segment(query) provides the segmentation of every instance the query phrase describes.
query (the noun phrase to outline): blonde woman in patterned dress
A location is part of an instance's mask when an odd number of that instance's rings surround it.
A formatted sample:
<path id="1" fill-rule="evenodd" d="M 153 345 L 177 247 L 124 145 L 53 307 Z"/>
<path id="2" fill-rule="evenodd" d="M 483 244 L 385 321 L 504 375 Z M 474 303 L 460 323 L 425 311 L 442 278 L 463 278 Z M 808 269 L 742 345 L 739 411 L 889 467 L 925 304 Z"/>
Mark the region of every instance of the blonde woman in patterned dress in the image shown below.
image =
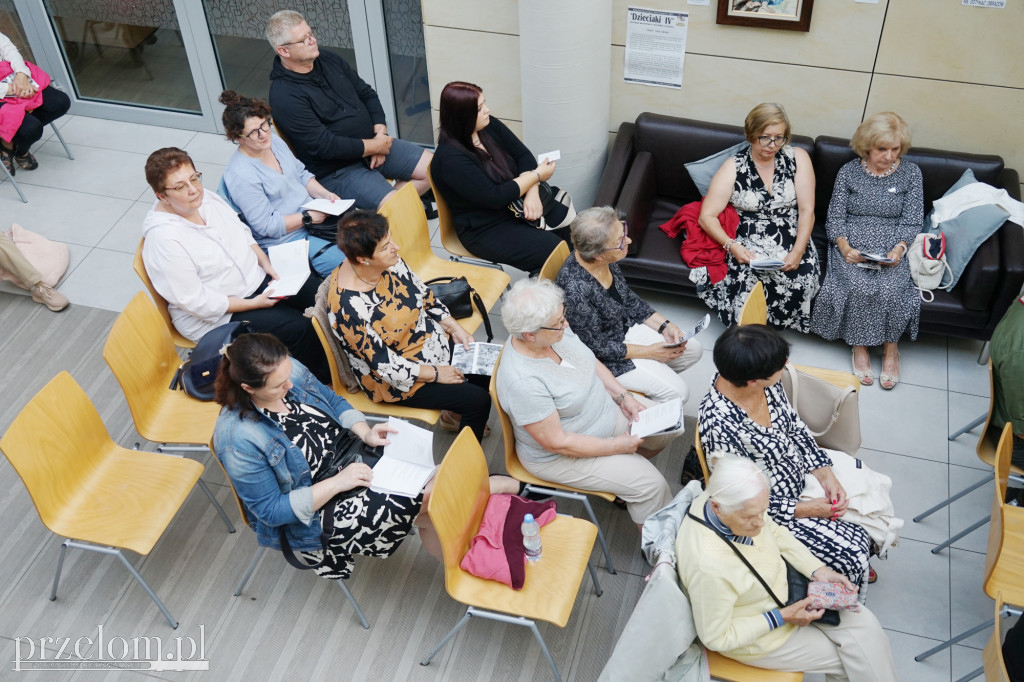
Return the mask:
<path id="1" fill-rule="evenodd" d="M 814 174 L 810 158 L 805 151 L 788 144 L 791 134 L 790 121 L 779 104 L 761 103 L 746 116 L 744 131 L 750 147 L 725 161 L 712 180 L 702 205 L 699 220 L 702 229 L 725 249 L 728 271 L 725 278 L 714 284 L 698 284 L 698 295 L 727 326 L 735 323 L 750 291 L 758 280 L 764 283 L 768 307 L 768 323 L 774 327 L 785 327 L 807 332 L 810 326 L 811 303 L 819 287 L 819 266 L 816 252 L 810 238 L 814 222 Z M 740 216 L 736 239 L 729 238 L 717 217 L 731 203 Z M 785 262 L 780 270 L 756 270 L 750 267 L 751 260 L 774 257 Z"/>
<path id="2" fill-rule="evenodd" d="M 372 400 L 421 408 L 442 409 L 442 426 L 450 430 L 460 430 L 468 425 L 479 439 L 484 437 L 491 404 L 487 386 L 490 377 L 464 374 L 450 364 L 452 342 L 469 345 L 474 340 L 399 256 L 399 247 L 392 239 L 386 218 L 371 211 L 355 210 L 339 221 L 337 242 L 347 259 L 332 273 L 332 284 L 328 298 L 332 328 L 348 355 L 351 366 L 364 391 Z"/>
<path id="3" fill-rule="evenodd" d="M 923 226 L 923 182 L 920 167 L 901 158 L 910 147 L 910 133 L 905 121 L 894 112 L 883 112 L 869 117 L 859 126 L 850 143 L 859 158 L 850 161 L 839 170 L 828 212 L 826 227 L 829 245 L 827 273 L 820 294 L 815 302 L 812 323 L 812 330 L 827 340 L 841 338 L 852 347 L 853 372 L 865 386 L 875 383 L 867 347 L 883 345 L 884 349 L 879 386 L 890 391 L 899 381 L 900 367 L 897 343 L 904 333 L 914 340 L 918 334 L 921 301 L 910 274 L 909 259 L 903 258 Z M 866 267 L 865 253 L 890 258 L 892 262 Z"/>

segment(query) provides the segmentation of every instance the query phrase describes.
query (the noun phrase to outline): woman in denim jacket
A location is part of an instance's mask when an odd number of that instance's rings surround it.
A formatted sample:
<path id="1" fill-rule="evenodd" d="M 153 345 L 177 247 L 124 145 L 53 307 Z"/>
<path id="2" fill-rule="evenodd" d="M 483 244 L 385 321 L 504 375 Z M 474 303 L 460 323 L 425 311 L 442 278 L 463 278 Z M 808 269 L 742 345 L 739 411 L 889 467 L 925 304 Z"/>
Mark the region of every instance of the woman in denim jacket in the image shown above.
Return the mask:
<path id="1" fill-rule="evenodd" d="M 371 491 L 372 470 L 364 463 L 351 464 L 333 476 L 314 484 L 312 479 L 331 447 L 347 428 L 371 447 L 387 444 L 388 425 L 368 426 L 363 415 L 315 378 L 303 365 L 289 357 L 285 345 L 269 334 L 245 334 L 225 349 L 216 384 L 216 401 L 223 406 L 214 431 L 213 446 L 247 512 L 260 545 L 280 549 L 280 529 L 283 525 L 290 547 L 308 563 L 324 562 L 316 570 L 320 576 L 338 580 L 350 577 L 353 553 L 384 558 L 392 554 L 408 534 L 421 506 L 423 495 L 412 498 Z M 323 514 L 323 508 L 336 494 L 363 486 L 362 491 L 335 504 L 333 514 Z M 321 532 L 329 536 L 326 546 L 321 543 Z"/>

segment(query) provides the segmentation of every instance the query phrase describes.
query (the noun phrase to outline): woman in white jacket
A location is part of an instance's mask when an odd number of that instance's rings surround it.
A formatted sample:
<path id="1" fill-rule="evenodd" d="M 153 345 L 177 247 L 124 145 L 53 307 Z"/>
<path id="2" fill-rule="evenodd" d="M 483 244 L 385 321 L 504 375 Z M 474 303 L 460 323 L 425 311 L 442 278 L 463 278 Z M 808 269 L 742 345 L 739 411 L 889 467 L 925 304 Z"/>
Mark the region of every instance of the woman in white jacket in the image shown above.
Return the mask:
<path id="1" fill-rule="evenodd" d="M 214 193 L 206 193 L 191 158 L 179 148 L 164 148 L 151 153 L 146 164 L 146 177 L 157 198 L 143 225 L 145 241 L 142 254 L 146 269 L 156 289 L 167 301 L 172 322 L 183 336 L 196 341 L 212 329 L 231 321 L 246 320 L 254 331 L 270 333 L 279 338 L 299 360 L 323 382 L 330 382 L 329 367 L 321 345 L 303 310 L 313 305 L 319 281 L 313 274 L 295 295 L 285 298 L 275 298 L 273 280 L 279 279 L 268 257 L 257 245 L 250 232 L 224 200 Z"/>

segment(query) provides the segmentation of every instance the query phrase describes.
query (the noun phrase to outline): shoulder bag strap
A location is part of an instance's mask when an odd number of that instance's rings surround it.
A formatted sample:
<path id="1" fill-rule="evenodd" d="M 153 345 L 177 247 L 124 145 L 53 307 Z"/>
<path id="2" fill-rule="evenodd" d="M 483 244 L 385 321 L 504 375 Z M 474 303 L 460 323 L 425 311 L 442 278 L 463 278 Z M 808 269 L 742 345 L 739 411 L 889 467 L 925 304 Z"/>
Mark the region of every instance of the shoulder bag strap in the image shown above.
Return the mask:
<path id="1" fill-rule="evenodd" d="M 743 555 L 734 544 L 718 531 L 688 511 L 687 516 L 696 521 L 713 532 L 717 536 L 734 552 L 753 574 L 772 598 L 780 609 L 785 607 L 785 604 L 779 600 L 775 594 L 758 572 Z"/>
<path id="2" fill-rule="evenodd" d="M 470 286 L 471 300 L 481 314 L 485 328 L 488 343 L 492 342 L 493 338 L 492 327 L 490 322 L 488 313 L 478 292 Z"/>

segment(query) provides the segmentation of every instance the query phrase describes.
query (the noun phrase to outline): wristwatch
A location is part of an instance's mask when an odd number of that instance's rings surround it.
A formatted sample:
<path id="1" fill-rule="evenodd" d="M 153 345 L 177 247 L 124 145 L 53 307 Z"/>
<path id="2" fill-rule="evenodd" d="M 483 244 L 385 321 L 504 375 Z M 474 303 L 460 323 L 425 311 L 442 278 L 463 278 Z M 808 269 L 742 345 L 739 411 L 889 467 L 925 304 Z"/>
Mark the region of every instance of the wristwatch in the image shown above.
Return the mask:
<path id="1" fill-rule="evenodd" d="M 302 226 L 310 226 L 313 222 L 312 218 L 309 213 L 305 210 L 301 211 L 302 221 Z"/>

